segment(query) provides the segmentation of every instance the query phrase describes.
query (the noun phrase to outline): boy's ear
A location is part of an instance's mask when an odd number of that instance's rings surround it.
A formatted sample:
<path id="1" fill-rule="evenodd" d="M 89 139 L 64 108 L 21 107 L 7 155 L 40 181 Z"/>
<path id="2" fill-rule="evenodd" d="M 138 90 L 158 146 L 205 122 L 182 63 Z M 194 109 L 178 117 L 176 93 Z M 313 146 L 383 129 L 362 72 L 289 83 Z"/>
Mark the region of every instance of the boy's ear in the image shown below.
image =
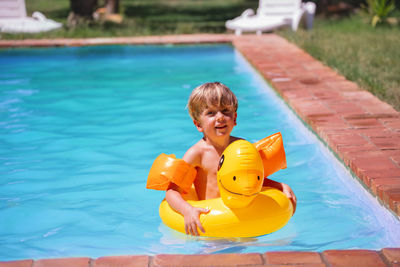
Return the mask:
<path id="1" fill-rule="evenodd" d="M 237 114 L 235 111 L 234 119 L 234 123 L 235 127 L 237 124 L 236 119 L 237 121 Z"/>
<path id="2" fill-rule="evenodd" d="M 195 120 L 193 120 L 193 122 L 199 132 L 203 132 L 202 126 L 201 125 L 199 121 Z"/>

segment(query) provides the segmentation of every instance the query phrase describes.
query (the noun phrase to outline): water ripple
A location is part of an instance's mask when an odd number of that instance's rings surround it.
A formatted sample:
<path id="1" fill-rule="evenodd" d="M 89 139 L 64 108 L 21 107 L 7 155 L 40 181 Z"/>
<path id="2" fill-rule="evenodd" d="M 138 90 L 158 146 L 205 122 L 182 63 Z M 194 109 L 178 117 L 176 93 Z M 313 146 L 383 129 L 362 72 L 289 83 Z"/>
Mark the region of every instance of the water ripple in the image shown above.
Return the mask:
<path id="1" fill-rule="evenodd" d="M 226 45 L 206 45 L 202 46 L 121 46 L 8 50 L 0 51 L 0 231 L 0 258 L 6 260 L 33 258 L 84 256 L 96 257 L 112 254 L 207 253 L 229 253 L 264 252 L 270 250 L 315 250 L 356 248 L 371 249 L 400 245 L 399 222 L 389 215 L 353 181 L 352 177 L 287 108 L 232 48 Z M 158 214 L 158 206 L 165 193 L 145 189 L 148 171 L 155 157 L 160 153 L 175 154 L 179 157 L 202 136 L 194 126 L 185 108 L 190 91 L 202 82 L 220 80 L 232 88 L 239 100 L 238 123 L 233 134 L 254 142 L 274 132 L 282 132 L 287 156 L 288 168 L 275 174 L 270 178 L 290 184 L 298 197 L 298 207 L 295 215 L 284 228 L 274 233 L 252 239 L 206 239 L 190 237 L 172 231 L 162 224 Z"/>

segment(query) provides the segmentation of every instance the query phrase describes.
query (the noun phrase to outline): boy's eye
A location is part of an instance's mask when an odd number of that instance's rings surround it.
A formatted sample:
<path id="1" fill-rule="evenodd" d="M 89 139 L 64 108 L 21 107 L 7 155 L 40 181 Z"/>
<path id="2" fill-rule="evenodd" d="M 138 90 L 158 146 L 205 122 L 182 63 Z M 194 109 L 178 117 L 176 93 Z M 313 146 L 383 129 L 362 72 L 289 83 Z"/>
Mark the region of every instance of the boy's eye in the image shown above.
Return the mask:
<path id="1" fill-rule="evenodd" d="M 226 108 L 222 110 L 222 113 L 226 115 L 230 115 L 233 111 L 231 109 L 227 108 Z"/>
<path id="2" fill-rule="evenodd" d="M 210 109 L 206 109 L 208 110 L 205 110 L 205 114 L 208 116 L 211 116 L 215 114 L 215 111 Z"/>

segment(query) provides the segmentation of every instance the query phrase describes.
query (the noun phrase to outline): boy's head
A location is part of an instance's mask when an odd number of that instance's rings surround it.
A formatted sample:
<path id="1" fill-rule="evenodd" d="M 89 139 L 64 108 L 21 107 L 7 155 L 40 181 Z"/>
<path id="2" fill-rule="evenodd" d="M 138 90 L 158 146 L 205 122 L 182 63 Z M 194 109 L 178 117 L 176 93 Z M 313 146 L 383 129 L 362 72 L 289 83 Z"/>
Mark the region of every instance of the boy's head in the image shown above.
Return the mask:
<path id="1" fill-rule="evenodd" d="M 233 93 L 228 87 L 223 84 L 219 82 L 213 82 L 211 83 L 206 83 L 199 86 L 193 90 L 189 98 L 188 105 L 187 103 L 189 113 L 192 119 L 198 121 L 201 113 L 209 107 L 232 108 L 236 113 L 238 106 L 238 102 L 236 97 Z"/>

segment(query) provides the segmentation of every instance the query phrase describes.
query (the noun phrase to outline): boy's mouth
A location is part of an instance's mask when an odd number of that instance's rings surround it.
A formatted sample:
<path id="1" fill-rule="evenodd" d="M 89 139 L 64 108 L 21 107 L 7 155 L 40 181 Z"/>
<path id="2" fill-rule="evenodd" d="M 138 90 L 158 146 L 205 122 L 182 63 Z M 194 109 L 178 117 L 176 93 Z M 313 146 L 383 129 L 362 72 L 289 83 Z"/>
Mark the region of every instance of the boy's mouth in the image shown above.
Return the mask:
<path id="1" fill-rule="evenodd" d="M 222 126 L 217 126 L 214 128 L 219 129 L 223 129 L 227 127 L 228 126 L 224 125 Z"/>

